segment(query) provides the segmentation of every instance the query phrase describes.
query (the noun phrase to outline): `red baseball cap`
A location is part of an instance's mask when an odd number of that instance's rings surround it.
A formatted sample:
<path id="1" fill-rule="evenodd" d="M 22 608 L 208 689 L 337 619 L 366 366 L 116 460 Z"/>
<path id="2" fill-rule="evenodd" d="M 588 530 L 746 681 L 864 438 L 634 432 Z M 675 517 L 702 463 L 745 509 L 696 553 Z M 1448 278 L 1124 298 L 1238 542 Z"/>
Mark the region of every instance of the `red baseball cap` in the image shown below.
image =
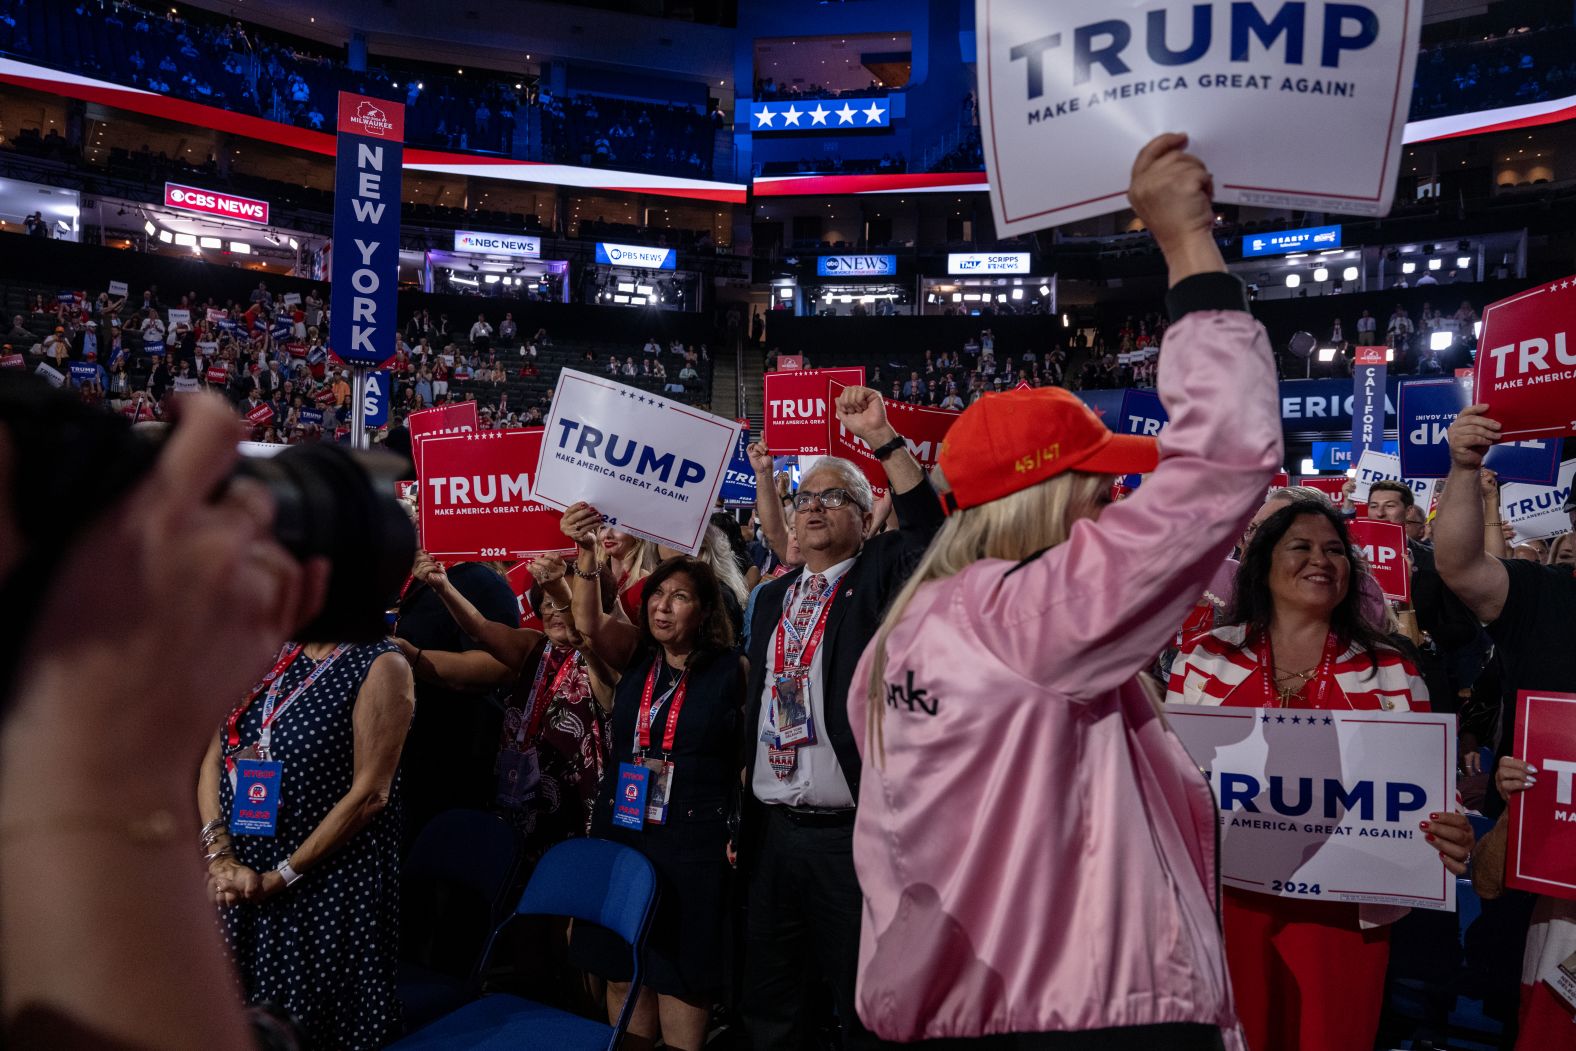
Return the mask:
<path id="1" fill-rule="evenodd" d="M 1158 442 L 1152 437 L 1114 434 L 1092 409 L 1070 392 L 1057 386 L 986 394 L 963 412 L 946 434 L 937 462 L 949 491 L 941 496 L 947 512 L 988 503 L 1070 470 L 1099 474 L 1142 474 L 1155 470 L 1159 457 Z"/>

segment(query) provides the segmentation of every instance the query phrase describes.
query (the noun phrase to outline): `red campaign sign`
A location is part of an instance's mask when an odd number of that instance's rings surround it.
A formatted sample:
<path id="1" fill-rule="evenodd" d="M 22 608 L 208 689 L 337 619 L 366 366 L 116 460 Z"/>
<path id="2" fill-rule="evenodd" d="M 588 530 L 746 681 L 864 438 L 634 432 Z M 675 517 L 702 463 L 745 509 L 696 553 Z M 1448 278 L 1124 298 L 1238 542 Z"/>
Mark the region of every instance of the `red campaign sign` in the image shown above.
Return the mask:
<path id="1" fill-rule="evenodd" d="M 827 453 L 827 419 L 833 414 L 828 398 L 828 383 L 834 380 L 845 385 L 864 385 L 865 369 L 856 367 L 782 371 L 766 373 L 764 379 L 765 414 L 762 440 L 769 452 L 784 455 L 812 455 Z"/>
<path id="2" fill-rule="evenodd" d="M 459 402 L 441 407 L 412 413 L 407 417 L 406 425 L 410 433 L 413 447 L 417 446 L 423 439 L 436 436 L 472 433 L 480 430 L 479 411 L 477 402 Z"/>
<path id="3" fill-rule="evenodd" d="M 21 354 L 12 353 L 0 357 L 0 368 L 25 368 L 25 360 Z"/>
<path id="4" fill-rule="evenodd" d="M 1576 695 L 1519 691 L 1512 754 L 1537 768 L 1537 783 L 1526 791 L 1509 796 L 1506 884 L 1512 887 L 1567 899 L 1576 899 L 1576 768 Z"/>
<path id="5" fill-rule="evenodd" d="M 324 387 L 318 391 L 315 397 L 315 401 L 322 406 L 330 406 L 336 404 L 338 398 L 330 387 Z"/>
<path id="6" fill-rule="evenodd" d="M 541 451 L 543 428 L 426 437 L 419 446 L 421 487 L 419 501 L 422 546 L 435 558 L 446 561 L 516 559 L 565 549 L 566 541 L 558 525 L 562 514 L 531 499 L 535 467 Z"/>
<path id="7" fill-rule="evenodd" d="M 222 384 L 226 382 L 228 374 L 226 369 L 222 366 L 212 366 L 207 369 L 205 373 L 207 381 L 211 384 Z"/>
<path id="8" fill-rule="evenodd" d="M 398 143 L 404 142 L 404 108 L 403 104 L 341 91 L 339 95 L 338 132 L 383 139 Z"/>
<path id="9" fill-rule="evenodd" d="M 269 203 L 265 201 L 173 183 L 166 182 L 164 202 L 166 206 L 197 213 L 219 216 L 267 226 L 269 220 Z"/>
<path id="10" fill-rule="evenodd" d="M 1270 491 L 1289 486 L 1289 473 L 1285 471 L 1280 471 L 1272 479 L 1270 483 Z"/>
<path id="11" fill-rule="evenodd" d="M 1346 476 L 1304 476 L 1299 479 L 1299 485 L 1316 489 L 1326 494 L 1332 502 L 1338 505 L 1342 496 L 1342 491 L 1347 481 Z"/>
<path id="12" fill-rule="evenodd" d="M 517 600 L 521 627 L 541 631 L 544 627 L 536 611 L 531 605 L 528 594 L 535 580 L 529 569 L 529 561 L 520 561 L 506 571 L 506 578 Z"/>
<path id="13" fill-rule="evenodd" d="M 245 413 L 245 420 L 257 426 L 262 426 L 271 423 L 274 418 L 274 410 L 266 403 L 261 403 Z"/>
<path id="14" fill-rule="evenodd" d="M 959 416 L 958 412 L 887 401 L 885 406 L 889 422 L 906 440 L 910 451 L 927 471 L 936 465 L 944 436 Z M 848 432 L 832 411 L 827 421 L 827 449 L 830 455 L 842 457 L 856 464 L 871 483 L 878 496 L 888 489 L 886 472 L 866 443 Z M 834 381 L 829 383 L 829 400 L 833 403 L 845 388 L 845 384 Z"/>
<path id="15" fill-rule="evenodd" d="M 785 355 L 779 355 L 778 362 L 778 370 L 803 370 L 803 355 Z"/>
<path id="16" fill-rule="evenodd" d="M 1349 526 L 1352 542 L 1362 553 L 1385 598 L 1400 602 L 1410 602 L 1410 567 L 1406 560 L 1406 534 L 1403 524 L 1374 519 L 1360 518 L 1352 520 Z"/>
<path id="17" fill-rule="evenodd" d="M 1473 383 L 1473 402 L 1489 405 L 1488 415 L 1502 424 L 1504 441 L 1576 434 L 1576 331 L 1572 331 L 1570 319 L 1576 308 L 1576 277 L 1570 277 L 1491 304 L 1483 312 Z"/>

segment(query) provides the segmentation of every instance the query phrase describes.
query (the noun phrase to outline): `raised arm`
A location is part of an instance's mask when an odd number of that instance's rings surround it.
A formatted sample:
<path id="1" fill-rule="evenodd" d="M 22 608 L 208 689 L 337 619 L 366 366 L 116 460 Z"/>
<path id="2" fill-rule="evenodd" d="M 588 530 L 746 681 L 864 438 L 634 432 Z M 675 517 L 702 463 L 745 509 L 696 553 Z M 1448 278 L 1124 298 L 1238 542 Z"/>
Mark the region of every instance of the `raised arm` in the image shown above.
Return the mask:
<path id="1" fill-rule="evenodd" d="M 612 669 L 622 669 L 632 660 L 639 645 L 639 630 L 627 621 L 604 614 L 601 609 L 599 575 L 595 553 L 596 532 L 602 521 L 601 514 L 584 502 L 576 502 L 565 511 L 561 523 L 562 530 L 576 545 L 576 560 L 573 572 L 571 612 L 578 630 L 587 639 L 590 652 Z"/>
<path id="2" fill-rule="evenodd" d="M 1228 275 L 1212 234 L 1211 177 L 1200 161 L 1182 152 L 1186 137 L 1166 134 L 1146 145 L 1135 164 L 1129 198 L 1166 255 L 1172 287 L 1166 301 L 1171 318 L 1160 359 L 1158 391 L 1170 419 L 1160 438 L 1160 464 L 1133 496 L 1105 508 L 1097 520 L 1077 521 L 1067 542 L 1009 573 L 979 576 L 968 600 L 980 610 L 980 621 L 1015 627 L 983 639 L 1002 659 L 1031 678 L 1074 697 L 1095 696 L 1129 679 L 1169 642 L 1231 548 L 1283 458 L 1274 362 L 1264 329 L 1249 315 L 1241 282 Z M 1029 630 L 1027 621 L 1042 621 L 1044 630 Z"/>
<path id="3" fill-rule="evenodd" d="M 541 632 L 533 629 L 517 628 L 488 619 L 454 586 L 443 566 L 423 551 L 419 553 L 412 573 L 415 578 L 431 587 L 463 631 L 472 638 L 495 660 L 517 673 L 542 637 Z"/>
<path id="4" fill-rule="evenodd" d="M 755 512 L 761 526 L 762 536 L 774 554 L 781 560 L 786 561 L 789 539 L 787 522 L 777 490 L 773 473 L 774 463 L 772 455 L 761 442 L 752 442 L 747 449 L 747 454 L 755 471 L 757 496 Z"/>
<path id="5" fill-rule="evenodd" d="M 1464 408 L 1447 432 L 1453 466 L 1440 501 L 1433 529 L 1436 569 L 1444 581 L 1483 623 L 1496 620 L 1502 611 L 1509 591 L 1509 576 L 1504 564 L 1484 551 L 1486 526 L 1479 477 L 1485 453 L 1500 439 L 1500 424 L 1486 416 L 1487 405 L 1477 404 Z"/>
<path id="6" fill-rule="evenodd" d="M 1497 477 L 1494 471 L 1484 468 L 1479 471 L 1480 486 L 1482 493 L 1482 507 L 1484 523 L 1483 544 L 1485 553 L 1496 559 L 1510 558 L 1511 553 L 1509 544 L 1504 532 Z"/>

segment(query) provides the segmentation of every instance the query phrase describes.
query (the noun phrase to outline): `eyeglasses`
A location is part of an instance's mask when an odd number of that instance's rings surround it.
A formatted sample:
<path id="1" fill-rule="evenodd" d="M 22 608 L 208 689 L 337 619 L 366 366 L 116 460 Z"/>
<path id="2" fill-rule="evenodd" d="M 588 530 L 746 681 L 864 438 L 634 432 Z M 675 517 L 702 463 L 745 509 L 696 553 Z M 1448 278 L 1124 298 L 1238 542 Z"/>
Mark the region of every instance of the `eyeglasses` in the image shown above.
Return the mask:
<path id="1" fill-rule="evenodd" d="M 794 496 L 793 505 L 796 511 L 806 511 L 813 503 L 818 502 L 826 509 L 838 509 L 851 502 L 863 509 L 863 507 L 850 491 L 843 488 L 829 488 L 818 492 L 800 489 Z"/>

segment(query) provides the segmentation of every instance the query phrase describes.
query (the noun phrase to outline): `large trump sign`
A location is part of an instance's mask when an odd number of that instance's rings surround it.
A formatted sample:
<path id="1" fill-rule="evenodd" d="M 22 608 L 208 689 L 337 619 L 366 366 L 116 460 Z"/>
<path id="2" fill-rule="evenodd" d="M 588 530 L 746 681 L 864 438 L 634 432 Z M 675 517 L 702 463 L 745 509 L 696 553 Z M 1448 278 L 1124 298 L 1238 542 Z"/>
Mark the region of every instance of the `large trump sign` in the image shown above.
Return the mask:
<path id="1" fill-rule="evenodd" d="M 998 234 L 1010 236 L 1123 209 L 1132 161 L 1145 142 L 1164 131 L 1187 130 L 1192 148 L 1212 169 L 1217 200 L 1258 206 L 1379 216 L 1388 213 L 1395 185 L 1423 10 L 1422 0 L 1357 3 L 1309 3 L 1298 0 L 1055 0 L 976 0 L 980 68 L 981 124 Z M 1342 142 L 1341 164 L 1310 164 L 1310 142 Z M 1063 157 L 1077 157 L 1077 164 L 1055 164 Z"/>
<path id="2" fill-rule="evenodd" d="M 1474 399 L 1489 406 L 1488 415 L 1502 423 L 1504 439 L 1551 437 L 1576 434 L 1576 328 L 1571 321 L 1576 305 L 1576 278 L 1572 276 L 1492 304 L 1484 310 L 1474 377 Z"/>
<path id="3" fill-rule="evenodd" d="M 517 429 L 500 431 L 429 437 L 420 444 L 421 476 L 419 499 L 422 547 L 441 561 L 523 559 L 539 553 L 563 550 L 568 546 L 559 526 L 560 513 L 537 502 L 532 496 L 532 476 L 545 433 L 540 429 Z"/>
<path id="4" fill-rule="evenodd" d="M 714 503 L 738 440 L 740 425 L 670 400 L 596 376 L 565 369 L 560 372 L 538 464 L 534 496 L 545 504 L 561 510 L 582 499 L 601 511 L 609 526 L 694 555 L 699 551 Z"/>

